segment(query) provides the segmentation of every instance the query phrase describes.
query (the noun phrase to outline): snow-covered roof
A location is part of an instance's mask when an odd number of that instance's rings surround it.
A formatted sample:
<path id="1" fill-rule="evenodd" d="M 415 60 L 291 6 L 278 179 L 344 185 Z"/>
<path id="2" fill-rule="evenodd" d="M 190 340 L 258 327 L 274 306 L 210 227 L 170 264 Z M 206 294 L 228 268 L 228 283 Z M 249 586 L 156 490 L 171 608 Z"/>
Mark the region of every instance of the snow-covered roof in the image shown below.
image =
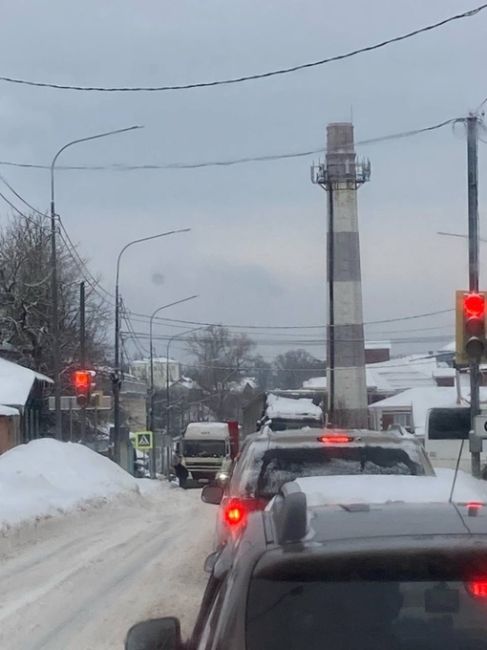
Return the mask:
<path id="1" fill-rule="evenodd" d="M 176 360 L 171 358 L 163 357 L 153 357 L 153 363 L 158 364 L 167 364 L 165 363 L 175 364 L 180 363 Z M 148 357 L 147 359 L 135 360 L 131 362 L 131 366 L 150 366 L 150 360 Z"/>
<path id="2" fill-rule="evenodd" d="M 0 416 L 4 416 L 8 417 L 20 415 L 18 409 L 7 406 L 0 404 Z"/>
<path id="3" fill-rule="evenodd" d="M 436 358 L 423 355 L 412 355 L 405 357 L 366 365 L 366 376 L 367 388 L 386 393 L 391 393 L 419 386 L 434 386 L 433 372 L 438 369 Z M 325 390 L 327 385 L 325 377 L 317 377 L 303 382 L 303 388 Z"/>
<path id="4" fill-rule="evenodd" d="M 323 414 L 321 409 L 313 403 L 311 399 L 307 398 L 301 398 L 295 399 L 269 394 L 266 400 L 267 405 L 266 410 L 266 417 L 273 418 L 300 419 L 305 418 L 321 419 Z"/>
<path id="5" fill-rule="evenodd" d="M 392 345 L 390 341 L 366 341 L 365 344 L 365 349 L 367 350 L 380 349 L 386 349 L 390 350 L 392 347 Z"/>
<path id="6" fill-rule="evenodd" d="M 433 387 L 427 387 L 413 388 L 369 405 L 369 410 L 412 410 L 414 426 L 416 434 L 423 434 L 426 422 L 426 414 L 429 409 L 434 408 L 443 408 L 463 406 L 469 406 L 469 391 L 463 390 L 461 404 L 457 403 L 457 389 L 454 387 L 445 387 L 435 386 Z M 481 387 L 480 392 L 480 400 L 487 406 L 487 387 Z"/>
<path id="7" fill-rule="evenodd" d="M 438 378 L 448 378 L 455 377 L 456 375 L 456 371 L 454 368 L 448 367 L 439 367 L 433 371 L 433 377 Z"/>
<path id="8" fill-rule="evenodd" d="M 0 404 L 11 406 L 24 406 L 27 400 L 33 385 L 36 379 L 42 382 L 53 383 L 51 379 L 46 376 L 24 367 L 4 359 L 0 358 Z"/>
<path id="9" fill-rule="evenodd" d="M 455 352 L 456 350 L 456 343 L 454 340 L 452 341 L 442 348 L 441 348 L 440 352 Z"/>

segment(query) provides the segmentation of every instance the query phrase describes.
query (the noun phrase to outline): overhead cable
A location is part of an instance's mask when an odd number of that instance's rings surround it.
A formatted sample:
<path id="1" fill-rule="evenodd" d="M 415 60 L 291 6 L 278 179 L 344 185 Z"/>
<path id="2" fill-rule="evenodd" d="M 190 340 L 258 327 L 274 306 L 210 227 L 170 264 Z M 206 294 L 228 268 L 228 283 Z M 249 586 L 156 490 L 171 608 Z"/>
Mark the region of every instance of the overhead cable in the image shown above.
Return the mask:
<path id="1" fill-rule="evenodd" d="M 160 170 L 178 170 L 195 169 L 211 167 L 224 167 L 257 162 L 268 162 L 285 159 L 292 159 L 324 154 L 327 150 L 323 147 L 304 151 L 272 154 L 266 154 L 249 157 L 240 157 L 231 159 L 188 162 L 150 163 L 135 165 L 129 165 L 122 163 L 115 163 L 107 165 L 60 165 L 56 167 L 57 170 L 72 171 L 113 171 L 120 172 Z M 435 124 L 417 129 L 399 132 L 362 140 L 355 142 L 356 147 L 368 145 L 410 137 L 442 128 L 447 125 L 456 123 L 464 119 L 456 117 L 448 119 Z M 0 166 L 5 166 L 32 169 L 40 169 L 45 170 L 50 169 L 50 165 L 0 160 Z"/>
<path id="2" fill-rule="evenodd" d="M 440 28 L 452 22 L 475 16 L 487 8 L 487 3 L 464 12 L 456 14 L 439 21 L 365 47 L 358 48 L 345 53 L 324 58 L 314 61 L 264 72 L 223 79 L 182 84 L 178 85 L 144 86 L 86 86 L 56 83 L 52 82 L 28 80 L 9 76 L 0 76 L 0 80 L 9 83 L 35 87 L 48 88 L 59 90 L 94 92 L 156 92 L 189 90 L 235 84 L 289 74 L 343 60 L 380 49 L 385 47 Z"/>

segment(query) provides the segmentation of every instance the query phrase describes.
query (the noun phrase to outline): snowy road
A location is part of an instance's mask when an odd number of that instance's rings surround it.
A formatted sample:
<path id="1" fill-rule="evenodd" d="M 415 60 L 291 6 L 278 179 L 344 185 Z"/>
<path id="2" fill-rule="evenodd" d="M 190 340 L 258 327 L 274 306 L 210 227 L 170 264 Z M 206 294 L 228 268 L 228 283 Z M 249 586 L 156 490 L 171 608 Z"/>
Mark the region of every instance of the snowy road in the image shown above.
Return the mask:
<path id="1" fill-rule="evenodd" d="M 55 520 L 42 527 L 35 543 L 28 542 L 6 551 L 0 559 L 0 649 L 5 650 L 96 650 L 121 649 L 126 631 L 132 623 L 147 617 L 175 614 L 180 616 L 185 632 L 192 625 L 206 580 L 203 568 L 204 559 L 211 549 L 214 509 L 200 502 L 198 490 L 186 492 L 162 486 L 145 499 L 132 497 L 130 503 L 118 504 Z"/>

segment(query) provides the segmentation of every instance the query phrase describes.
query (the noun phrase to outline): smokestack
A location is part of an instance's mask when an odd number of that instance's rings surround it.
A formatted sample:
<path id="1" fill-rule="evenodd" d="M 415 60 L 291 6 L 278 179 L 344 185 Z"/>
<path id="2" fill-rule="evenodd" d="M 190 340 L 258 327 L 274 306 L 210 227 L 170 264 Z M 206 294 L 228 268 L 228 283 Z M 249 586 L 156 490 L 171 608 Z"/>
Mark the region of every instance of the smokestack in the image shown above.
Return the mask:
<path id="1" fill-rule="evenodd" d="M 357 188 L 370 178 L 370 166 L 368 162 L 363 163 L 357 162 L 354 146 L 353 125 L 349 123 L 332 123 L 327 126 L 327 144 L 326 163 L 315 168 L 313 180 L 327 190 L 328 206 L 327 262 L 328 298 L 328 319 L 327 336 L 328 362 L 327 377 L 328 399 L 328 421 L 331 425 L 346 428 L 368 428 L 367 396 L 361 278 L 357 198 Z"/>

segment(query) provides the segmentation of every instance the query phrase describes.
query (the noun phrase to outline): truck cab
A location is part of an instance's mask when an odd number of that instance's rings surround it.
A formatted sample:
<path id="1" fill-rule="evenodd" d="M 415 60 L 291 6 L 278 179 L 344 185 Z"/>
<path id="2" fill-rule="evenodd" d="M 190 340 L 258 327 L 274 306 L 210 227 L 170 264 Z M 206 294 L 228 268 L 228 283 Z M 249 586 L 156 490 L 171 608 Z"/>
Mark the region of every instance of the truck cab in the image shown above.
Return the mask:
<path id="1" fill-rule="evenodd" d="M 180 444 L 180 453 L 182 457 L 182 461 L 194 480 L 206 479 L 213 480 L 220 469 L 224 460 L 230 457 L 230 437 L 228 423 L 224 422 L 193 422 L 188 425 Z"/>

